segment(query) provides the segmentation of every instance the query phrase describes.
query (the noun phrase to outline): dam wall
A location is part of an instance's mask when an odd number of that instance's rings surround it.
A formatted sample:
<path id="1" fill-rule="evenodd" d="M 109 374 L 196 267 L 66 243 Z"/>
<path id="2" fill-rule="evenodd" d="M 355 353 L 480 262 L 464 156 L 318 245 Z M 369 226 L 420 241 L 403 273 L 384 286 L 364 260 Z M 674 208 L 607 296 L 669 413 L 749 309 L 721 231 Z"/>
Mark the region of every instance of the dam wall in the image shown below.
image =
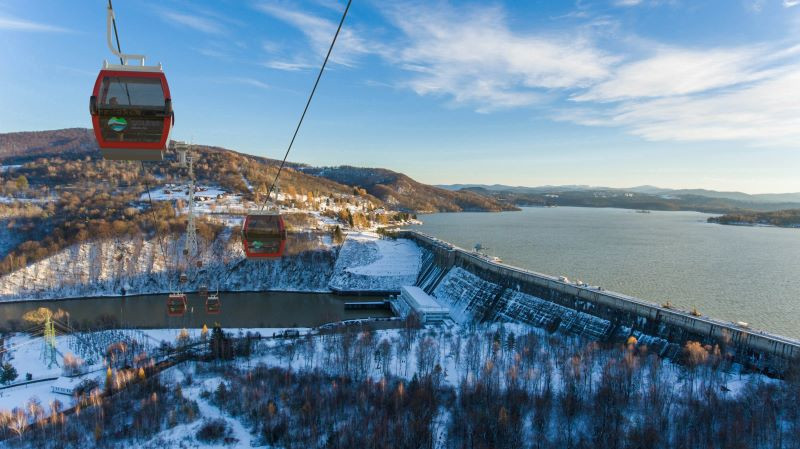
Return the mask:
<path id="1" fill-rule="evenodd" d="M 552 276 L 503 264 L 416 231 L 400 230 L 397 237 L 412 239 L 424 250 L 417 285 L 447 304 L 454 310 L 454 317 L 460 321 L 470 318 L 481 322 L 508 321 L 527 323 L 552 330 L 559 329 L 603 340 L 626 339 L 631 335 L 666 357 L 677 355 L 684 344 L 689 340 L 720 347 L 724 354 L 747 366 L 767 372 L 781 373 L 800 360 L 800 341 L 704 316 L 696 316 L 687 311 L 664 307 L 641 299 L 595 287 L 577 285 Z"/>

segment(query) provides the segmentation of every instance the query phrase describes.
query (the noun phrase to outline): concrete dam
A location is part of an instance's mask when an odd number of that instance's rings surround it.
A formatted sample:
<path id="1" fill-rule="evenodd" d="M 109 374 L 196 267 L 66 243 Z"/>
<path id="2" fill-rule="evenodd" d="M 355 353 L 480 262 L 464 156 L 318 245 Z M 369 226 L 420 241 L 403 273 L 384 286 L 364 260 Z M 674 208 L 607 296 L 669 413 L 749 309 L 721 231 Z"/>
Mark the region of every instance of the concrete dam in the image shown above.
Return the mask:
<path id="1" fill-rule="evenodd" d="M 549 330 L 582 335 L 602 341 L 625 341 L 632 336 L 663 357 L 677 357 L 688 340 L 719 346 L 723 354 L 744 366 L 768 373 L 779 375 L 800 361 L 800 341 L 749 328 L 745 325 L 727 322 L 656 304 L 623 294 L 607 291 L 597 287 L 581 286 L 559 278 L 494 262 L 477 254 L 416 231 L 400 230 L 397 237 L 413 240 L 422 248 L 422 260 L 416 285 L 450 307 L 453 318 L 460 322 L 489 322 L 502 321 L 528 324 Z"/>

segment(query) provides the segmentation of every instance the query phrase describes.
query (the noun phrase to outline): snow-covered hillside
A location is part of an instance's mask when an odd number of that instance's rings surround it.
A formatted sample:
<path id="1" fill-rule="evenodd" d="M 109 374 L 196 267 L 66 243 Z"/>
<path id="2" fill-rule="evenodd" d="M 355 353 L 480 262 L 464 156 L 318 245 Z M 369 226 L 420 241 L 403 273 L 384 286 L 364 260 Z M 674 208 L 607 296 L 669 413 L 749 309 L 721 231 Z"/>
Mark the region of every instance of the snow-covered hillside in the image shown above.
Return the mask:
<path id="1" fill-rule="evenodd" d="M 178 288 L 177 279 L 179 273 L 186 272 L 189 279 L 182 289 L 192 291 L 201 285 L 228 291 L 269 290 L 298 291 L 328 291 L 327 285 L 332 273 L 337 251 L 323 236 L 306 235 L 303 245 L 304 250 L 277 260 L 247 261 L 238 242 L 231 239 L 231 231 L 227 230 L 211 243 L 199 242 L 202 268 L 197 268 L 194 261 L 186 262 L 182 252 L 184 245 L 183 239 L 173 240 L 165 239 L 163 252 L 157 239 L 147 240 L 136 238 L 113 240 L 97 240 L 74 245 L 54 255 L 0 278 L 0 300 L 47 299 L 74 297 L 127 295 L 170 292 Z"/>
<path id="2" fill-rule="evenodd" d="M 140 238 L 97 240 L 76 244 L 40 261 L 0 278 L 0 301 L 32 299 L 47 299 L 163 293 L 178 290 L 195 291 L 201 285 L 226 291 L 282 291 L 325 292 L 331 289 L 346 291 L 396 291 L 403 285 L 414 285 L 420 266 L 420 248 L 410 240 L 385 240 L 372 233 L 350 234 L 341 249 L 332 243 L 328 235 L 311 233 L 291 234 L 287 245 L 290 255 L 274 260 L 246 260 L 238 241 L 230 238 L 232 230 L 228 227 L 213 243 L 199 242 L 200 253 L 197 259 L 187 260 L 183 255 L 184 239 L 164 239 L 163 252 L 158 239 L 147 240 Z M 179 273 L 186 273 L 189 281 L 179 287 L 177 281 Z M 196 260 L 203 262 L 201 268 L 196 267 Z"/>
<path id="3" fill-rule="evenodd" d="M 399 291 L 402 285 L 414 285 L 420 268 L 421 250 L 413 241 L 405 239 L 381 239 L 377 234 L 364 232 L 349 234 L 343 245 L 335 265 L 333 275 L 329 284 L 331 289 L 339 291 L 357 292 L 364 291 Z"/>

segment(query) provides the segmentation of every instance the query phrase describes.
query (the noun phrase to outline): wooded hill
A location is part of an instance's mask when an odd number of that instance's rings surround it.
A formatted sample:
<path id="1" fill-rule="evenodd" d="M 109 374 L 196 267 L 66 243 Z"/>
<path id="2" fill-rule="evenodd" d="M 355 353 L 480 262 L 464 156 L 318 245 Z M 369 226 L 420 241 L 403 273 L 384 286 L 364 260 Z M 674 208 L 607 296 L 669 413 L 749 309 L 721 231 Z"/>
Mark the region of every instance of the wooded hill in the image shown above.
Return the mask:
<path id="1" fill-rule="evenodd" d="M 800 209 L 792 209 L 769 212 L 765 212 L 759 213 L 755 212 L 747 213 L 733 213 L 715 217 L 708 218 L 708 222 L 712 223 L 727 224 L 762 225 L 767 225 L 781 227 L 800 227 Z"/>
<path id="2" fill-rule="evenodd" d="M 370 194 L 380 199 L 392 208 L 406 211 L 427 212 L 495 211 L 519 210 L 515 206 L 491 197 L 482 195 L 468 190 L 452 191 L 420 183 L 403 174 L 380 168 L 364 168 L 349 166 L 337 167 L 306 167 L 300 168 L 303 172 L 335 181 L 339 183 L 357 186 L 364 189 Z"/>
<path id="3" fill-rule="evenodd" d="M 330 196 L 348 194 L 361 196 L 379 206 L 385 203 L 388 208 L 408 212 L 483 211 L 515 210 L 514 206 L 504 205 L 492 198 L 486 198 L 471 192 L 455 192 L 419 183 L 405 175 L 383 169 L 340 167 L 334 169 L 310 167 L 302 164 L 286 163 L 279 187 L 284 192 Z M 4 165 L 24 165 L 15 172 L 15 176 L 24 175 L 31 186 L 66 189 L 82 186 L 102 184 L 113 186 L 131 185 L 140 170 L 138 163 L 104 161 L 101 157 L 91 129 L 65 129 L 49 131 L 0 134 L 0 161 Z M 266 191 L 276 173 L 280 161 L 236 152 L 225 148 L 197 145 L 195 170 L 200 182 L 220 185 L 233 192 L 251 196 L 246 181 L 250 183 L 256 194 Z M 146 163 L 148 170 L 162 181 L 171 182 L 179 172 L 174 154 L 168 153 L 165 161 L 158 163 Z"/>

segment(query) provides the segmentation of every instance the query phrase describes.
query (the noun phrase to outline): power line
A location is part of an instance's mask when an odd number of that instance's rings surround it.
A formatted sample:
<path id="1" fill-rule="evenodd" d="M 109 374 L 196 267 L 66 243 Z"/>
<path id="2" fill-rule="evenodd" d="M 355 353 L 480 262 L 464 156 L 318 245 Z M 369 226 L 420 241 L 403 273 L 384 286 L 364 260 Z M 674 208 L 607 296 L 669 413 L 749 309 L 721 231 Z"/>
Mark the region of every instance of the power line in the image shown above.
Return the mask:
<path id="1" fill-rule="evenodd" d="M 140 161 L 143 174 L 143 180 L 145 184 L 149 202 L 153 224 L 154 229 L 155 229 L 162 255 L 164 259 L 165 267 L 166 270 L 168 263 L 168 259 L 166 251 L 164 245 L 163 238 L 161 234 L 159 229 L 157 217 L 155 211 L 154 204 L 152 200 L 149 183 L 147 179 L 147 174 L 144 163 L 143 161 Z M 171 278 L 168 273 L 168 279 L 170 279 L 170 290 L 172 290 L 172 285 Z"/>
<path id="2" fill-rule="evenodd" d="M 262 210 L 271 196 L 277 182 L 291 150 L 294 142 L 297 136 L 321 78 L 333 49 L 346 17 L 351 4 L 352 0 L 348 0 L 342 16 L 332 40 L 324 60 L 303 111 L 279 168 L 277 173 L 268 191 L 265 199 L 260 208 Z"/>

